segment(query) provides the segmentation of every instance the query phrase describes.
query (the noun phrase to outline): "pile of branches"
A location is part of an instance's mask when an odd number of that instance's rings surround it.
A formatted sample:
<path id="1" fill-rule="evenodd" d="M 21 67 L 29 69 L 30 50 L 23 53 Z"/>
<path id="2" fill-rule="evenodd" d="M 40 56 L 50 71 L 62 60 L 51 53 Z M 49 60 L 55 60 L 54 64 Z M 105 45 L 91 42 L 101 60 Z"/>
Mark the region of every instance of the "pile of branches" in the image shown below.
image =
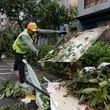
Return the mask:
<path id="1" fill-rule="evenodd" d="M 109 104 L 110 100 L 110 79 L 107 74 L 106 71 L 100 71 L 102 72 L 96 71 L 95 72 L 89 73 L 82 73 L 84 74 L 78 73 L 77 75 L 71 83 L 68 83 L 67 89 L 68 87 L 68 93 L 77 97 L 80 99 L 80 103 L 82 104 L 86 102 L 89 106 L 95 110 L 110 110 L 110 102 Z"/>

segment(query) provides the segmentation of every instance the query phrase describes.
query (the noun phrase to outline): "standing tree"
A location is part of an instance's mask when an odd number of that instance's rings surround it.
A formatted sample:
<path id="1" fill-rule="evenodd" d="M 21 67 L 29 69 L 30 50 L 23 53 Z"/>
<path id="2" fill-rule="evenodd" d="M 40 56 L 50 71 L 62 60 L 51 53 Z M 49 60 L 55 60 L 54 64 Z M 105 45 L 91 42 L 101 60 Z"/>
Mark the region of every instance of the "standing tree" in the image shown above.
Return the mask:
<path id="1" fill-rule="evenodd" d="M 70 7 L 69 9 L 65 8 L 65 6 L 61 5 L 63 6 L 60 6 L 57 0 L 40 0 L 39 4 L 38 2 L 38 6 L 37 10 L 38 8 L 37 15 L 38 18 L 41 22 L 41 26 L 42 24 L 43 28 L 45 23 L 45 28 L 48 27 L 52 28 L 51 27 L 55 28 L 60 26 L 62 24 L 68 23 L 75 20 L 73 19 L 77 16 L 78 12 L 76 7 L 74 8 Z"/>
<path id="2" fill-rule="evenodd" d="M 37 22 L 38 21 L 40 21 L 40 23 L 39 23 L 41 27 L 46 28 L 55 28 L 55 29 L 62 24 L 72 22 L 70 21 L 74 21 L 74 19 L 77 15 L 77 11 L 76 8 L 70 8 L 68 9 L 63 6 L 61 6 L 59 5 L 57 0 L 39 0 L 39 2 L 36 1 L 38 0 L 0 0 L 0 9 L 4 9 L 4 10 L 9 18 L 12 19 L 13 19 L 17 20 L 21 28 L 22 28 L 21 23 L 21 19 L 22 21 L 27 20 L 29 20 L 27 21 L 33 20 Z"/>
<path id="3" fill-rule="evenodd" d="M 9 20 L 17 20 L 19 25 L 20 25 L 20 27 L 23 31 L 22 25 L 21 25 L 23 20 L 27 19 L 28 14 L 31 18 L 33 15 L 33 13 L 36 13 L 36 0 L 0 0 L 0 9 L 2 9 L 6 12 L 7 16 L 11 19 Z"/>

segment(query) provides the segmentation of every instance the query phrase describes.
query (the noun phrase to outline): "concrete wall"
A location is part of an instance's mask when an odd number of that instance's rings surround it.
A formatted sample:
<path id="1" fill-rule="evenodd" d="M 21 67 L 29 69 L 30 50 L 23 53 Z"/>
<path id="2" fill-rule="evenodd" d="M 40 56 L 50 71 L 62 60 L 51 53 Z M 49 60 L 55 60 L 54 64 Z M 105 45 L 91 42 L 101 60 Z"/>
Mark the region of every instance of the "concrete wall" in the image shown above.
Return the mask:
<path id="1" fill-rule="evenodd" d="M 68 0 L 68 4 L 72 6 L 78 6 L 78 0 Z"/>
<path id="2" fill-rule="evenodd" d="M 78 0 L 78 4 L 79 16 L 80 20 L 79 18 L 79 25 L 80 23 L 79 27 L 81 31 L 82 31 L 93 28 L 103 26 L 109 25 L 110 27 L 110 0 L 105 0 L 105 2 L 98 4 L 94 4 L 88 7 L 84 7 L 84 0 Z M 102 35 L 100 38 L 102 40 L 108 42 L 110 42 L 110 29 L 108 30 L 106 30 Z"/>
<path id="3" fill-rule="evenodd" d="M 100 39 L 107 42 L 110 42 L 110 29 L 106 30 L 101 36 Z M 106 20 L 108 21 L 102 21 L 97 23 L 97 27 L 104 26 L 105 26 L 109 25 L 110 27 L 110 20 Z"/>
<path id="4" fill-rule="evenodd" d="M 105 9 L 110 8 L 110 0 L 108 0 L 105 2 L 98 4 L 96 4 L 90 7 L 86 8 L 84 8 L 84 0 L 78 0 L 78 4 L 79 16 L 82 16 L 94 13 L 100 11 L 104 10 Z"/>

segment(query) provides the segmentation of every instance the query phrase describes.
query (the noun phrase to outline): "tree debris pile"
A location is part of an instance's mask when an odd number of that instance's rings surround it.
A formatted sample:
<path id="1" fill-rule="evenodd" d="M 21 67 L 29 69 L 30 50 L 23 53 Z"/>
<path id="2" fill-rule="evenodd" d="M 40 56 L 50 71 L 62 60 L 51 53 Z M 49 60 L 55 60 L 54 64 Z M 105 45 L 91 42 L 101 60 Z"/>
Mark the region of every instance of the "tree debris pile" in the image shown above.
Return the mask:
<path id="1" fill-rule="evenodd" d="M 101 70 L 99 70 L 101 71 L 97 70 L 93 72 L 83 73 L 84 74 L 78 73 L 77 75 L 72 82 L 67 83 L 68 94 L 70 94 L 79 98 L 80 99 L 80 103 L 82 104 L 84 103 L 88 104 L 91 108 L 94 108 L 94 110 L 110 110 L 110 103 L 109 105 L 110 99 L 110 76 L 109 78 L 106 70 L 105 68 Z"/>

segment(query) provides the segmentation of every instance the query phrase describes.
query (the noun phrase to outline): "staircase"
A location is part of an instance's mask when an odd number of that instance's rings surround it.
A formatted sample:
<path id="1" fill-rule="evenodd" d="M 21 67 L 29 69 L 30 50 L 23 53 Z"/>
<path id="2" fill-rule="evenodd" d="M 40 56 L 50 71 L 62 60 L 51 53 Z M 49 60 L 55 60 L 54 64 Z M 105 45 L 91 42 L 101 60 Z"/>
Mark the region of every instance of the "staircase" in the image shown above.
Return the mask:
<path id="1" fill-rule="evenodd" d="M 13 61 L 9 60 L 3 60 L 5 61 L 0 61 L 0 83 L 4 81 L 10 80 L 11 81 L 16 81 L 16 77 L 14 73 L 13 72 L 13 68 L 12 70 L 13 66 Z"/>

